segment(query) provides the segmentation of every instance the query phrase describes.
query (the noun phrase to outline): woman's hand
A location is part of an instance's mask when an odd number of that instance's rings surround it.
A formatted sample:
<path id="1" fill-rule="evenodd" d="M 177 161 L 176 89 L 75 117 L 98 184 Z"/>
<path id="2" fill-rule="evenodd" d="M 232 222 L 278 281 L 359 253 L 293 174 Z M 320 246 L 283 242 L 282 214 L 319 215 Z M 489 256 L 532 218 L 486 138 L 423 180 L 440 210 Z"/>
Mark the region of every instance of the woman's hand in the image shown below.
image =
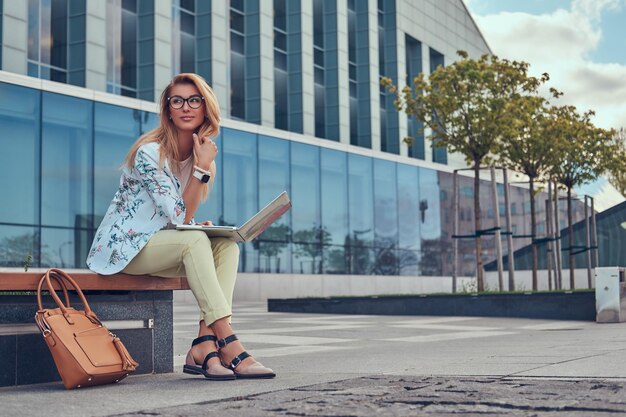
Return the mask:
<path id="1" fill-rule="evenodd" d="M 218 152 L 217 147 L 213 141 L 207 136 L 200 139 L 195 132 L 193 135 L 194 147 L 194 151 L 196 155 L 197 159 L 198 166 L 203 169 L 208 170 L 211 164 L 214 160 Z"/>
<path id="2" fill-rule="evenodd" d="M 213 225 L 212 221 L 209 220 L 199 223 L 196 224 L 207 226 L 213 226 Z"/>

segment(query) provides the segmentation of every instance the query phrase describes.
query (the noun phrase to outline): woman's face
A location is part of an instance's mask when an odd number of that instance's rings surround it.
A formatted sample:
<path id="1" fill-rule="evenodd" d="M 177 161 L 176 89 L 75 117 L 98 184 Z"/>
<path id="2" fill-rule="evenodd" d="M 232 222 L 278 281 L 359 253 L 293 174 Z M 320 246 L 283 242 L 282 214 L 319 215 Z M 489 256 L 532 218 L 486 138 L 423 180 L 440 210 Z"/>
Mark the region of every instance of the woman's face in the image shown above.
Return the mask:
<path id="1" fill-rule="evenodd" d="M 204 121 L 205 113 L 204 104 L 204 100 L 196 87 L 191 84 L 177 84 L 171 88 L 168 102 L 171 119 L 178 131 L 185 131 L 194 132 Z"/>

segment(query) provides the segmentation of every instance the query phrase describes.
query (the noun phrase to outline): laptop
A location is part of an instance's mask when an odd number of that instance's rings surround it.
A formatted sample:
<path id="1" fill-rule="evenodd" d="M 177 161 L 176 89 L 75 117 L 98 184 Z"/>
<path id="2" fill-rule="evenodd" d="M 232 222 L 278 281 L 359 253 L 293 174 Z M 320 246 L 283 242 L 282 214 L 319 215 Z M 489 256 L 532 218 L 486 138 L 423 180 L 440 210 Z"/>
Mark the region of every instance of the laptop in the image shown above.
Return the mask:
<path id="1" fill-rule="evenodd" d="M 176 225 L 176 230 L 200 230 L 205 232 L 210 237 L 223 237 L 231 239 L 237 242 L 248 242 L 254 239 L 286 212 L 292 205 L 287 192 L 285 190 L 261 210 L 247 221 L 241 227 L 226 226 L 187 225 Z"/>

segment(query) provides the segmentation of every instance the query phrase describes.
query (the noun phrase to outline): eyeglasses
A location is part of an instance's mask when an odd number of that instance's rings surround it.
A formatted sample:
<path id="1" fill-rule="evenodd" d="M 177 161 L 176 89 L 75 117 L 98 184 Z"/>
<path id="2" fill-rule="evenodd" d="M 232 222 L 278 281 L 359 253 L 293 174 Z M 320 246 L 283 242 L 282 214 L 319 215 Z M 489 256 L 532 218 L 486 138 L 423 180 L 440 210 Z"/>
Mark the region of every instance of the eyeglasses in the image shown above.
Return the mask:
<path id="1" fill-rule="evenodd" d="M 182 109 L 186 101 L 189 107 L 193 109 L 197 109 L 201 107 L 204 97 L 198 95 L 194 95 L 187 98 L 186 99 L 180 96 L 173 96 L 167 98 L 169 104 L 171 108 L 176 109 Z"/>

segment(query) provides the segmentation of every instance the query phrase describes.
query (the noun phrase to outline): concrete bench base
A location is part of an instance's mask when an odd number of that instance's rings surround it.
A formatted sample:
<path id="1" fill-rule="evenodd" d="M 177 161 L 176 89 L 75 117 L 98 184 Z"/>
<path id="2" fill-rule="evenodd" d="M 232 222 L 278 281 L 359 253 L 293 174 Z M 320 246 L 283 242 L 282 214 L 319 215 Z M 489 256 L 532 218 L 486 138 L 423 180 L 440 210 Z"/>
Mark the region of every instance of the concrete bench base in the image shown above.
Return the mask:
<path id="1" fill-rule="evenodd" d="M 173 327 L 172 290 L 162 291 L 87 291 L 86 296 L 92 308 L 109 329 L 120 337 L 135 360 L 140 364 L 135 373 L 141 374 L 169 372 L 173 372 Z M 51 355 L 34 322 L 33 317 L 37 308 L 35 295 L 0 295 L 0 386 L 20 385 L 56 381 L 60 379 Z M 72 307 L 83 309 L 76 296 L 71 296 Z M 51 296 L 43 302 L 53 308 Z"/>

